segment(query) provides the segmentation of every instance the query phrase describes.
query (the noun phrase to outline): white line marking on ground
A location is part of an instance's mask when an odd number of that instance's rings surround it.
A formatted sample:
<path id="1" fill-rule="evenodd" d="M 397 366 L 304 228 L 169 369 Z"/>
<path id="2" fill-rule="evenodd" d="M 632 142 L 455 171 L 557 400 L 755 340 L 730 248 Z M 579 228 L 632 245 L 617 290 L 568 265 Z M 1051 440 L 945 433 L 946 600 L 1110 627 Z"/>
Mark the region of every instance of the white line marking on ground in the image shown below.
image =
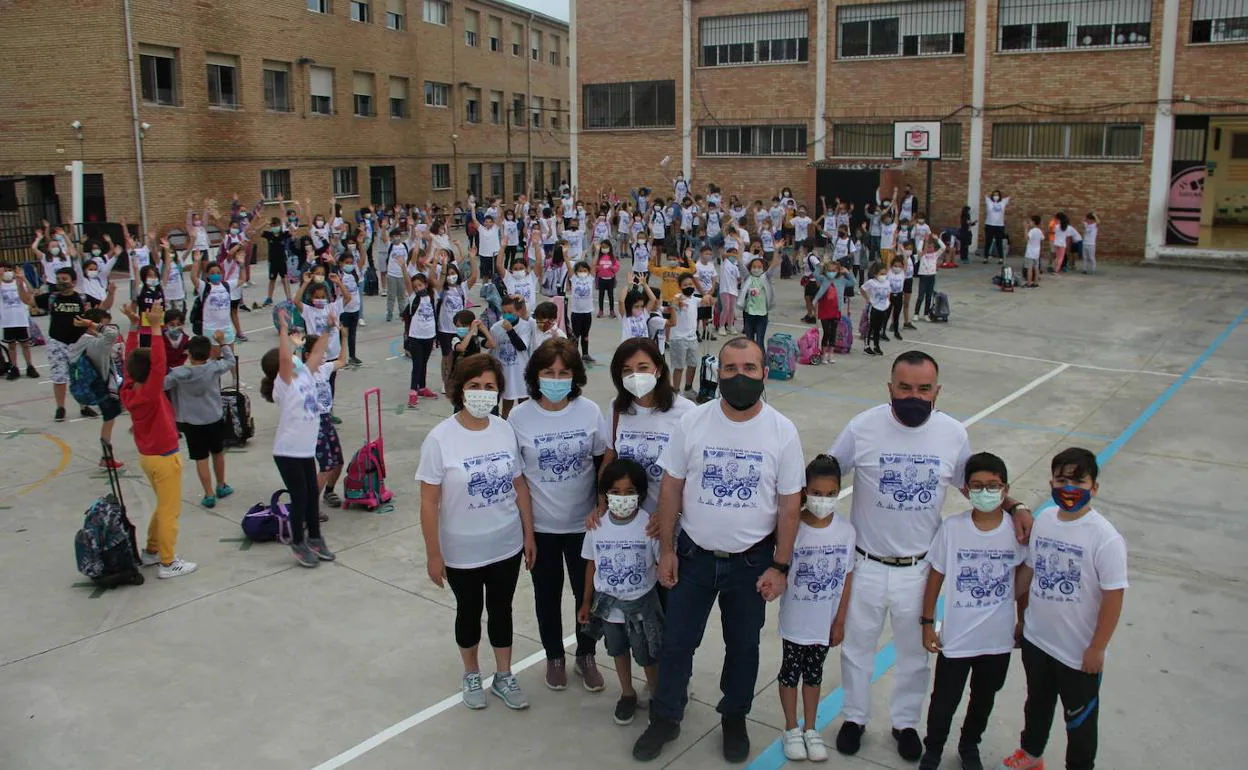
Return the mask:
<path id="1" fill-rule="evenodd" d="M 341 767 L 407 731 L 462 703 L 462 694 L 457 692 L 389 727 L 333 758 L 317 766 L 312 770 L 334 770 Z M 545 650 L 540 650 L 513 664 L 512 673 L 517 674 L 546 659 Z M 575 635 L 571 635 L 562 640 L 565 648 L 575 643 Z M 483 679 L 483 687 L 488 689 L 492 685 L 493 675 Z"/>

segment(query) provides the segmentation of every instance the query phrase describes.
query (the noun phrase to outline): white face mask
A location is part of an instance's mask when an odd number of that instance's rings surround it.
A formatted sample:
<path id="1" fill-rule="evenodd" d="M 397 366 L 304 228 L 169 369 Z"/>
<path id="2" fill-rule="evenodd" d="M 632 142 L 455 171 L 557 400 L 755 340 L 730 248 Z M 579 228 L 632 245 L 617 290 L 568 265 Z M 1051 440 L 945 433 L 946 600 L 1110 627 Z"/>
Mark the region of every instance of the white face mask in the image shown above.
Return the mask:
<path id="1" fill-rule="evenodd" d="M 611 515 L 616 518 L 625 519 L 633 515 L 636 511 L 639 504 L 639 496 L 635 494 L 631 495 L 623 495 L 607 494 L 607 500 L 608 510 Z"/>
<path id="2" fill-rule="evenodd" d="M 148 278 L 144 280 L 146 285 L 151 288 L 157 288 L 160 284 L 160 279 L 156 278 Z"/>
<path id="3" fill-rule="evenodd" d="M 829 497 L 808 495 L 806 501 L 805 507 L 812 515 L 821 520 L 828 518 L 834 513 L 836 501 L 836 497 Z"/>
<path id="4" fill-rule="evenodd" d="M 519 279 L 523 279 L 526 275 L 526 270 L 516 270 L 512 272 L 512 273 L 515 278 Z"/>
<path id="5" fill-rule="evenodd" d="M 99 275 L 99 270 L 87 270 L 85 275 L 89 278 L 94 279 Z"/>
<path id="6" fill-rule="evenodd" d="M 459 276 L 456 274 L 448 274 L 446 277 L 447 284 L 453 286 L 457 284 L 459 280 Z"/>
<path id="7" fill-rule="evenodd" d="M 5 282 L 10 282 L 14 281 L 15 275 L 13 271 L 4 271 L 0 276 L 0 278 Z"/>
<path id="8" fill-rule="evenodd" d="M 480 419 L 490 414 L 497 404 L 498 400 L 498 392 L 486 390 L 464 390 L 463 394 L 464 408 L 472 417 Z"/>
<path id="9" fill-rule="evenodd" d="M 622 378 L 623 388 L 637 398 L 643 398 L 655 389 L 657 382 L 656 374 L 640 372 L 627 375 Z"/>

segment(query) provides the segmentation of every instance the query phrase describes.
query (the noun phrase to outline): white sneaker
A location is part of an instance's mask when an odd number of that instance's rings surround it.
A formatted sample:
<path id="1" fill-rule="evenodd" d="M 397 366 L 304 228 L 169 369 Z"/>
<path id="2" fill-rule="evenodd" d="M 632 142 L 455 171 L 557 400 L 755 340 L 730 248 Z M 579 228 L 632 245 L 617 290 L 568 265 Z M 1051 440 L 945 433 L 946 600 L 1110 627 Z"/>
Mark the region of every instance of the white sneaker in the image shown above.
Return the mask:
<path id="1" fill-rule="evenodd" d="M 802 736 L 805 747 L 806 756 L 810 761 L 819 762 L 828 760 L 828 753 L 824 742 L 820 733 L 812 728 L 804 732 Z"/>
<path id="2" fill-rule="evenodd" d="M 160 563 L 159 554 L 157 553 L 150 553 L 140 548 L 140 561 L 142 567 L 147 567 L 154 566 Z"/>
<path id="3" fill-rule="evenodd" d="M 361 318 L 359 321 L 359 327 L 363 327 L 367 326 L 367 323 L 365 319 Z"/>
<path id="4" fill-rule="evenodd" d="M 198 568 L 195 563 L 187 561 L 175 556 L 173 562 L 168 566 L 161 564 L 158 569 L 158 578 L 163 579 L 173 578 L 194 572 Z"/>
<path id="5" fill-rule="evenodd" d="M 801 727 L 790 730 L 783 731 L 782 736 L 782 742 L 783 752 L 786 758 L 791 761 L 807 760 L 808 756 L 806 746 L 802 733 Z"/>

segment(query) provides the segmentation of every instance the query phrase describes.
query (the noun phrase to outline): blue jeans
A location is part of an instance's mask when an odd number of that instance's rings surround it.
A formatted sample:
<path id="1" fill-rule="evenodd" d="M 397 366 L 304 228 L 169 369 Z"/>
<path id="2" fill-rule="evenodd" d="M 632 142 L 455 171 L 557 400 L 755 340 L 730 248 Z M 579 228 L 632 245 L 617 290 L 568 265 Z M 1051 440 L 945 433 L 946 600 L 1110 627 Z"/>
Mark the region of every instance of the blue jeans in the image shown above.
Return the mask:
<path id="1" fill-rule="evenodd" d="M 743 313 L 743 335 L 750 339 L 754 340 L 765 353 L 766 350 L 766 332 L 768 324 L 768 315 L 754 315 L 747 313 Z"/>
<path id="2" fill-rule="evenodd" d="M 651 704 L 651 713 L 673 721 L 681 721 L 685 710 L 694 654 L 701 643 L 711 610 L 718 598 L 724 638 L 725 653 L 720 683 L 722 695 L 716 710 L 722 714 L 747 714 L 751 709 L 759 666 L 759 638 L 765 619 L 765 601 L 756 589 L 757 580 L 773 561 L 775 540 L 770 536 L 742 553 L 721 558 L 700 548 L 682 531 L 675 547 L 679 558 L 678 581 L 670 591 L 667 599 L 665 637 L 659 660 L 659 683 Z"/>

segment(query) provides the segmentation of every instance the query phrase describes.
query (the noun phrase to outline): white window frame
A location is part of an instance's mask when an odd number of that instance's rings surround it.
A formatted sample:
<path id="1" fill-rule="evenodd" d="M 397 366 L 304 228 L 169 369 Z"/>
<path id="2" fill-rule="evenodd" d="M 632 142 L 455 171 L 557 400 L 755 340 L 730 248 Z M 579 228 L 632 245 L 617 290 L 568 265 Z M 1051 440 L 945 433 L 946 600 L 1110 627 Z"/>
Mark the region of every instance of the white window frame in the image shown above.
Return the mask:
<path id="1" fill-rule="evenodd" d="M 286 202 L 293 200 L 290 173 L 290 169 L 261 169 L 260 175 L 261 199 L 267 203 Z"/>
<path id="2" fill-rule="evenodd" d="M 447 190 L 451 188 L 451 181 L 450 164 L 446 163 L 435 163 L 431 165 L 431 189 L 436 190 Z M 444 178 L 439 179 L 440 176 Z"/>
<path id="3" fill-rule="evenodd" d="M 333 194 L 334 198 L 359 197 L 358 174 L 358 167 L 343 167 L 333 168 L 331 173 Z"/>
<path id="4" fill-rule="evenodd" d="M 1193 0 L 1192 17 L 1189 33 L 1189 43 L 1194 45 L 1248 43 L 1248 0 Z M 1201 33 L 1200 37 L 1205 39 L 1197 40 L 1197 31 L 1199 27 Z"/>
<path id="5" fill-rule="evenodd" d="M 837 59 L 848 60 L 879 58 L 901 58 L 935 56 L 965 56 L 965 0 L 919 0 L 919 2 L 897 2 L 868 5 L 839 6 L 837 10 Z M 847 26 L 867 24 L 867 53 L 846 53 Z M 896 26 L 896 46 L 888 49 L 882 41 L 876 48 L 877 25 L 892 21 Z"/>
<path id="6" fill-rule="evenodd" d="M 999 0 L 996 36 L 998 53 L 1009 54 L 1079 50 L 1146 48 L 1151 46 L 1152 0 L 1066 0 L 1062 2 L 1038 3 L 1034 0 Z M 1050 35 L 1056 34 L 1058 25 L 1065 25 L 1064 35 L 1049 37 L 1046 45 L 1041 45 L 1041 29 L 1048 26 Z M 1106 26 L 1110 28 L 1109 43 L 1095 43 L 1092 34 L 1096 29 L 1098 36 Z M 1020 38 L 1014 36 L 1025 28 L 1028 32 L 1026 45 L 1019 45 Z M 1007 29 L 1014 30 L 1007 47 Z"/>
<path id="7" fill-rule="evenodd" d="M 800 124 L 790 125 L 712 126 L 700 126 L 698 137 L 698 153 L 700 157 L 754 157 L 763 158 L 786 157 L 806 158 L 808 146 L 806 125 Z M 778 142 L 783 146 L 790 143 L 795 149 L 772 151 Z M 758 151 L 764 144 L 768 149 L 764 152 Z M 745 152 L 742 148 L 748 144 L 751 150 Z"/>
<path id="8" fill-rule="evenodd" d="M 422 20 L 427 23 L 443 26 L 448 26 L 450 15 L 450 4 L 444 0 L 423 0 Z"/>
<path id="9" fill-rule="evenodd" d="M 992 142 L 992 160 L 1019 160 L 1037 162 L 1120 162 L 1135 163 L 1143 160 L 1144 126 L 1140 123 L 1019 123 L 1002 122 L 993 125 Z M 1100 155 L 1074 154 L 1072 138 L 1075 130 L 1092 130 L 1098 126 L 1102 132 L 1101 144 L 1102 150 Z M 1132 131 L 1138 134 L 1138 153 L 1133 155 L 1110 155 L 1111 134 L 1115 131 Z M 1043 154 L 1035 150 L 1038 130 L 1060 130 L 1061 155 Z M 1008 130 L 1017 135 L 1025 130 L 1027 147 L 1023 152 L 1000 153 L 1006 137 L 998 135 L 998 129 Z"/>
<path id="10" fill-rule="evenodd" d="M 307 0 L 306 7 L 309 12 L 325 15 L 329 15 L 331 12 L 330 0 Z"/>
<path id="11" fill-rule="evenodd" d="M 442 83 L 431 81 L 424 81 L 424 100 L 425 106 L 440 108 L 448 108 L 450 101 L 450 84 Z"/>
<path id="12" fill-rule="evenodd" d="M 349 16 L 352 21 L 368 24 L 372 23 L 372 9 L 369 0 L 350 0 Z"/>
<path id="13" fill-rule="evenodd" d="M 698 54 L 698 67 L 720 67 L 780 64 L 802 64 L 810 60 L 810 37 L 809 14 L 805 9 L 725 16 L 705 17 L 699 20 Z M 776 43 L 782 44 L 779 59 L 771 55 Z M 792 41 L 793 56 L 787 54 L 787 44 Z"/>

